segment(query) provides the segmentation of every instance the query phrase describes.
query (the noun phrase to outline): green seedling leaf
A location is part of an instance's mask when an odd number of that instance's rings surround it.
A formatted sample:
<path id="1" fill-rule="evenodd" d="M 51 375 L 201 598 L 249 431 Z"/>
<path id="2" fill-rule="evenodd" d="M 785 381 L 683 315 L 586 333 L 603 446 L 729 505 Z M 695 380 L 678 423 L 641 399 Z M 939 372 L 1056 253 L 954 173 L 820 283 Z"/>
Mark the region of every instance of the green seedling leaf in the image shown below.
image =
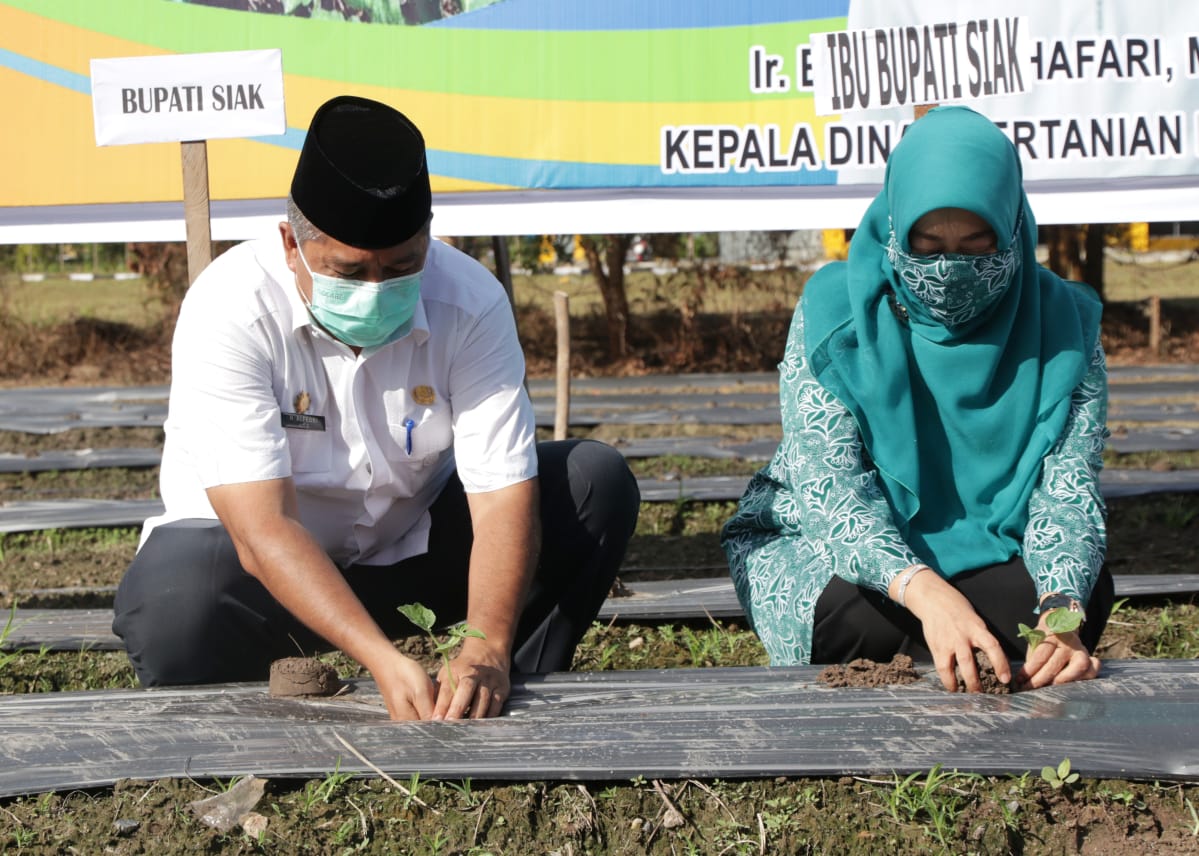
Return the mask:
<path id="1" fill-rule="evenodd" d="M 1046 615 L 1045 623 L 1050 632 L 1057 634 L 1067 633 L 1076 631 L 1083 621 L 1083 614 L 1062 608 L 1050 610 Z"/>
<path id="2" fill-rule="evenodd" d="M 1018 623 L 1018 633 L 1019 637 L 1025 639 L 1030 648 L 1036 648 L 1044 639 L 1046 634 L 1042 631 L 1034 629 L 1023 623 Z"/>
<path id="3" fill-rule="evenodd" d="M 1045 782 L 1055 789 L 1061 789 L 1078 781 L 1080 775 L 1076 772 L 1071 772 L 1070 760 L 1066 758 L 1055 767 L 1049 766 L 1043 767 L 1041 772 L 1042 778 Z"/>
<path id="4" fill-rule="evenodd" d="M 436 621 L 435 613 L 420 603 L 414 603 L 399 606 L 398 611 L 419 628 L 430 634 Z"/>

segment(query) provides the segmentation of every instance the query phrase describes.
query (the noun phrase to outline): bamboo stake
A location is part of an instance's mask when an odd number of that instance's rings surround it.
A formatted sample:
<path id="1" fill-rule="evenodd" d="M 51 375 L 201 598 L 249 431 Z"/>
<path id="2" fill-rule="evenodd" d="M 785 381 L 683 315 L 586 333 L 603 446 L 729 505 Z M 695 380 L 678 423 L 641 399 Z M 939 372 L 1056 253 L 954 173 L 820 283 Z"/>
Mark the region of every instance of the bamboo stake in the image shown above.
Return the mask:
<path id="1" fill-rule="evenodd" d="M 1148 299 L 1149 333 L 1149 351 L 1155 358 L 1161 355 L 1161 300 L 1159 296 L 1155 295 Z"/>
<path id="2" fill-rule="evenodd" d="M 557 336 L 556 381 L 554 440 L 563 440 L 567 437 L 569 421 L 570 397 L 570 351 L 571 347 L 569 325 L 569 297 L 564 291 L 554 291 L 555 320 Z"/>

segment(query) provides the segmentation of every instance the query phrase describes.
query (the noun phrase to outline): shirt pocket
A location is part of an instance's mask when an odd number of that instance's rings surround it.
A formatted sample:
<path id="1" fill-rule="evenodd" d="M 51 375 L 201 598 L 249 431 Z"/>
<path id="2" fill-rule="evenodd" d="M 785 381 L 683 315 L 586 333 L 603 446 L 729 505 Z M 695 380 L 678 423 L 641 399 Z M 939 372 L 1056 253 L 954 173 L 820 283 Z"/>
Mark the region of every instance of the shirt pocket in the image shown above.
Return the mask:
<path id="1" fill-rule="evenodd" d="M 392 443 L 388 456 L 396 465 L 406 465 L 419 468 L 435 465 L 452 446 L 453 440 L 452 423 L 449 406 L 440 403 L 420 408 L 401 418 L 401 422 L 389 424 L 389 431 Z"/>
<path id="2" fill-rule="evenodd" d="M 332 468 L 332 437 L 327 430 L 310 430 L 290 428 L 285 429 L 293 472 L 297 477 L 297 483 L 302 482 L 301 474 L 328 473 Z"/>

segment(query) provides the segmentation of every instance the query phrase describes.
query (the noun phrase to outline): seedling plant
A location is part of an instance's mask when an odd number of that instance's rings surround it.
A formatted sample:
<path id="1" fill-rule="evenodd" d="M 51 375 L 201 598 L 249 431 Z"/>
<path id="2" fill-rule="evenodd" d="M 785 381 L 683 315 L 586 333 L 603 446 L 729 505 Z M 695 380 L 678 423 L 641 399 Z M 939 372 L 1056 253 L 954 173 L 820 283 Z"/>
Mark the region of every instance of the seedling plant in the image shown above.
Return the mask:
<path id="1" fill-rule="evenodd" d="M 1056 790 L 1060 790 L 1079 781 L 1079 773 L 1071 771 L 1071 764 L 1069 758 L 1065 758 L 1056 767 L 1048 766 L 1044 767 L 1041 774 L 1044 781 Z"/>
<path id="2" fill-rule="evenodd" d="M 1057 635 L 1076 631 L 1083 621 L 1082 613 L 1060 608 L 1049 611 L 1045 617 L 1045 624 L 1049 633 Z M 1046 632 L 1032 628 L 1025 624 L 1018 623 L 1018 635 L 1026 641 L 1030 648 L 1036 648 L 1046 637 Z"/>
<path id="3" fill-rule="evenodd" d="M 446 631 L 448 638 L 441 642 L 433 631 L 436 621 L 436 615 L 432 610 L 419 603 L 400 605 L 398 610 L 402 615 L 428 635 L 434 646 L 434 652 L 440 656 L 445 667 L 451 690 L 456 692 L 456 683 L 451 669 L 449 653 L 467 638 L 486 638 L 483 632 L 469 626 L 463 622 L 449 627 Z"/>

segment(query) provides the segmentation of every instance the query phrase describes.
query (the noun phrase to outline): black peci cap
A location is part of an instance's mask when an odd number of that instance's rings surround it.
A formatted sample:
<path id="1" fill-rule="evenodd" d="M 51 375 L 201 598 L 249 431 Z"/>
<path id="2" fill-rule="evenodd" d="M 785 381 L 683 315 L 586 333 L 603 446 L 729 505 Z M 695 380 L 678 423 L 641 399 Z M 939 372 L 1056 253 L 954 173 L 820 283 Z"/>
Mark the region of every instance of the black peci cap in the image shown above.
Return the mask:
<path id="1" fill-rule="evenodd" d="M 425 224 L 431 214 L 431 191 L 423 138 L 416 126 L 397 110 L 380 102 L 353 96 L 338 96 L 324 103 L 314 115 L 303 145 L 291 186 L 291 195 L 300 211 L 316 228 L 338 241 L 362 249 L 383 249 L 400 243 L 415 235 Z"/>

